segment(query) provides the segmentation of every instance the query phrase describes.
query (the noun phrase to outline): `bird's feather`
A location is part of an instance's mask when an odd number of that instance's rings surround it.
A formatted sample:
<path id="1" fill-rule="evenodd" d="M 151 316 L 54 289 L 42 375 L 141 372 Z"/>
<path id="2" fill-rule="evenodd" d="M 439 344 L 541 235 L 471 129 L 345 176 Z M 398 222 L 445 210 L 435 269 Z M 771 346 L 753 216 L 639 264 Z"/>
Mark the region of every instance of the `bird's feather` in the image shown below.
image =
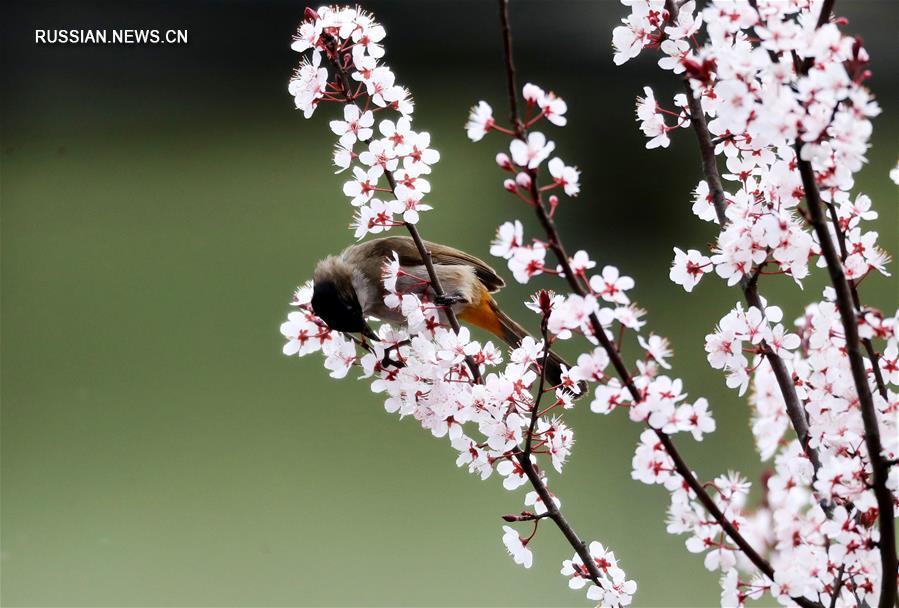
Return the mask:
<path id="1" fill-rule="evenodd" d="M 425 246 L 430 253 L 433 265 L 458 265 L 469 266 L 473 268 L 478 279 L 489 292 L 494 292 L 505 286 L 504 280 L 497 274 L 495 270 L 479 258 L 454 248 L 441 244 L 424 241 Z M 419 266 L 424 264 L 421 256 L 411 237 L 396 236 L 376 239 L 354 246 L 358 253 L 364 253 L 367 257 L 381 259 L 392 257 L 393 252 L 397 253 L 401 266 Z"/>

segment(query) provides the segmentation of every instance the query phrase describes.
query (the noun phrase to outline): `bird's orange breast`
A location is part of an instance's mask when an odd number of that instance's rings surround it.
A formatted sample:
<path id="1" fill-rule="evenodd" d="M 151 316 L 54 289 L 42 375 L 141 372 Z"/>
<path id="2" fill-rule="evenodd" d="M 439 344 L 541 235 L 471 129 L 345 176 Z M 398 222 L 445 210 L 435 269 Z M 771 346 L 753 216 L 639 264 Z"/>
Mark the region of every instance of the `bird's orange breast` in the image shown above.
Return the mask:
<path id="1" fill-rule="evenodd" d="M 496 313 L 494 304 L 492 298 L 488 292 L 484 289 L 479 303 L 470 305 L 461 311 L 458 316 L 460 320 L 485 330 L 497 336 L 502 337 L 503 331 L 501 323 Z"/>

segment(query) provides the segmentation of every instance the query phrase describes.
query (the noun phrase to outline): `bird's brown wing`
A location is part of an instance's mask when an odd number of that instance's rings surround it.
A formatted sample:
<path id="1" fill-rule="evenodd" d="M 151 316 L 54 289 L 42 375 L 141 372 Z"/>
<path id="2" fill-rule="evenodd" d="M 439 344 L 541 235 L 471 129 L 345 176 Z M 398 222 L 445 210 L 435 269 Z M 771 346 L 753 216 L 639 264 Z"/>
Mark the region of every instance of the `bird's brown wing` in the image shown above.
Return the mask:
<path id="1" fill-rule="evenodd" d="M 425 245 L 431 254 L 433 263 L 437 265 L 464 265 L 474 268 L 476 276 L 488 291 L 494 292 L 505 286 L 504 280 L 488 265 L 483 261 L 476 257 L 454 248 L 442 244 L 425 241 Z M 400 263 L 406 266 L 418 266 L 423 264 L 420 254 L 411 237 L 402 237 L 398 236 L 372 240 L 362 244 L 371 247 L 371 255 L 382 258 L 391 257 L 394 251 L 398 254 Z"/>

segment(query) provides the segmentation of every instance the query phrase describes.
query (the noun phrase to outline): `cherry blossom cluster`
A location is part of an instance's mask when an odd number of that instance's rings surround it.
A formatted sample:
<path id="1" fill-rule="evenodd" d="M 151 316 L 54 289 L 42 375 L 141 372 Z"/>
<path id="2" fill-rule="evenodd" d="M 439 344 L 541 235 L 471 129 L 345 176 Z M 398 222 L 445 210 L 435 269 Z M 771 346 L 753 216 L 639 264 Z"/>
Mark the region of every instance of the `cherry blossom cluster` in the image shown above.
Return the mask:
<path id="1" fill-rule="evenodd" d="M 441 321 L 439 309 L 401 285 L 409 279 L 395 258 L 384 266 L 384 284 L 389 294 L 384 302 L 401 312 L 406 321 L 405 327 L 383 324 L 377 331 L 379 340 L 370 342 L 361 352 L 358 343 L 340 333 L 331 331 L 311 310 L 311 283 L 298 288 L 292 303 L 297 309 L 280 328 L 285 339 L 284 354 L 304 356 L 321 350 L 332 377 L 343 378 L 353 369 L 371 383 L 372 392 L 383 394 L 386 412 L 414 418 L 435 437 L 448 439 L 457 454 L 456 464 L 485 480 L 496 472 L 506 490 L 517 490 L 530 482 L 520 461 L 523 448 L 530 444 L 528 457 L 545 487 L 549 485 L 545 474 L 537 465 L 537 455 L 543 455 L 560 474 L 574 444 L 574 434 L 559 414 L 573 406 L 575 383 L 543 388 L 546 395 L 553 398 L 540 408 L 541 364 L 545 351 L 545 342 L 527 338 L 506 356 L 491 342 L 482 343 L 472 339 L 467 327 L 456 334 Z M 566 561 L 562 573 L 571 578 L 571 588 L 587 587 L 588 597 L 601 600 L 608 606 L 628 606 L 637 584 L 627 579 L 612 555 L 596 542 L 590 547 L 602 576 L 594 583 L 579 557 Z M 531 535 L 522 537 L 511 526 L 504 526 L 503 542 L 515 562 L 530 568 L 534 559 L 528 544 L 548 511 L 537 491 L 531 490 L 525 494 L 522 514 L 508 517 L 509 521 L 534 523 Z M 548 293 L 531 305 L 548 316 L 555 305 Z M 473 382 L 465 357 L 474 359 L 482 376 L 482 383 Z M 562 504 L 553 496 L 556 509 Z"/>
<path id="2" fill-rule="evenodd" d="M 709 272 L 742 289 L 751 305 L 738 304 L 719 321 L 705 343 L 709 365 L 726 373 L 726 383 L 742 395 L 751 387 L 752 430 L 761 458 L 775 463 L 763 486 L 765 501 L 748 511 L 741 504 L 724 504 L 740 522 L 739 530 L 769 561 L 775 576 L 765 576 L 739 555 L 707 565 L 722 570 L 722 606 L 735 606 L 768 593 L 786 606 L 800 598 L 827 606 L 878 605 L 882 582 L 895 584 L 896 572 L 882 572 L 879 548 L 878 505 L 872 483 L 874 468 L 864 440 L 873 423 L 884 441 L 878 458 L 894 464 L 899 453 L 897 371 L 897 319 L 861 304 L 856 288 L 872 273 L 888 274 L 889 258 L 865 223 L 878 218 L 868 195 L 852 193 L 855 173 L 863 166 L 878 105 L 866 86 L 868 56 L 859 38 L 842 33 L 843 19 L 830 19 L 830 3 L 813 0 L 712 1 L 699 11 L 695 2 L 677 3 L 660 0 L 626 0 L 630 13 L 613 32 L 614 61 L 618 66 L 648 50 L 657 52 L 659 68 L 683 76 L 688 90 L 676 96 L 667 110 L 648 86 L 637 102 L 637 118 L 649 148 L 668 147 L 673 130 L 692 127 L 726 169 L 698 183 L 691 210 L 702 220 L 719 225 L 710 251 L 676 249 L 669 277 L 690 292 Z M 851 291 L 859 336 L 865 347 L 864 365 L 877 419 L 865 426 L 835 289 L 829 288 L 788 329 L 783 323 L 783 311 L 757 295 L 761 277 L 784 274 L 800 286 L 813 269 L 828 267 L 811 214 L 801 203 L 817 204 L 799 167 L 806 163 L 826 214 L 829 239 L 838 246 L 839 264 Z M 681 532 L 681 521 L 704 513 L 676 509 L 673 501 L 668 531 Z M 891 464 L 886 487 L 895 506 L 899 500 L 899 470 Z M 712 524 L 704 543 L 724 541 L 720 529 Z M 799 405 L 800 428 L 788 410 L 791 399 Z M 786 369 L 786 384 L 777 376 L 775 364 Z"/>
<path id="3" fill-rule="evenodd" d="M 413 101 L 408 90 L 395 82 L 395 75 L 383 61 L 385 29 L 366 12 L 358 8 L 324 6 L 315 11 L 308 9 L 290 48 L 304 55 L 288 87 L 297 107 L 309 119 L 322 102 L 333 102 L 343 105 L 342 116 L 329 123 L 338 140 L 332 157 L 338 173 L 349 169 L 353 178 L 344 184 L 343 191 L 355 209 L 353 225 L 356 238 L 379 233 L 403 223 L 416 224 L 421 212 L 432 208 L 421 201 L 431 189 L 427 177 L 440 154 L 430 146 L 430 134 L 412 130 Z M 383 117 L 392 112 L 393 118 Z"/>
<path id="4" fill-rule="evenodd" d="M 548 335 L 554 340 L 566 340 L 578 335 L 587 339 L 589 350 L 580 354 L 567 374 L 567 385 L 585 385 L 592 391 L 591 411 L 606 414 L 623 407 L 633 421 L 649 426 L 634 454 L 632 477 L 647 484 L 661 484 L 672 492 L 671 514 L 682 522 L 676 532 L 689 534 L 688 547 L 695 552 L 707 551 L 706 565 L 733 564 L 735 548 L 715 534 L 714 542 L 706 542 L 715 528 L 706 515 L 687 518 L 684 513 L 705 514 L 694 493 L 690 492 L 657 434 L 690 433 L 697 442 L 716 427 L 705 398 L 688 401 L 681 379 L 669 375 L 671 350 L 666 338 L 642 331 L 644 311 L 630 301 L 629 292 L 634 286 L 634 281 L 609 264 L 599 272 L 586 251 L 578 251 L 567 259 L 567 268 L 546 262 L 553 245 L 546 238 L 525 239 L 522 221 L 512 220 L 500 225 L 490 253 L 505 260 L 516 279 L 523 284 L 543 272 L 564 277 L 566 272 L 572 273 L 581 292 L 553 295 L 552 311 L 547 320 Z M 559 205 L 557 190 L 572 196 L 579 192 L 579 172 L 556 156 L 547 162 L 556 146 L 541 132 L 526 133 L 498 124 L 488 103 L 481 100 L 471 110 L 465 127 L 472 141 L 479 141 L 491 130 L 511 137 L 508 154 L 503 152 L 496 156 L 497 166 L 512 175 L 503 182 L 504 189 L 533 209 L 541 207 L 544 193 L 549 194 L 547 215 L 551 219 Z M 529 109 L 522 123 L 527 129 L 544 118 L 561 127 L 562 110 L 549 110 L 551 102 L 564 111 L 564 103 L 556 94 L 546 94 L 532 83 L 524 86 L 521 94 Z M 594 326 L 598 324 L 617 355 L 630 331 L 640 353 L 625 381 L 612 367 L 609 351 L 599 341 Z M 738 496 L 732 481 L 710 484 L 719 506 L 736 518 L 740 516 Z M 571 564 L 566 563 L 563 574 L 576 573 L 570 582 L 574 589 L 583 585 Z M 596 594 L 588 597 L 608 601 Z"/>

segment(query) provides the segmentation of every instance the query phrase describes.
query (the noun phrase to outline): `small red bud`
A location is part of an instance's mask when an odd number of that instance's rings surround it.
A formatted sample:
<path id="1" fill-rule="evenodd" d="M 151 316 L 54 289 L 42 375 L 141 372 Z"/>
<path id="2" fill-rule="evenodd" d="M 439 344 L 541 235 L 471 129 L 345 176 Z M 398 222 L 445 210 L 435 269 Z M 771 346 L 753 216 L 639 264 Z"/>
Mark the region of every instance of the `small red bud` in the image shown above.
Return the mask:
<path id="1" fill-rule="evenodd" d="M 304 13 L 304 21 L 315 21 L 319 19 L 319 15 L 315 10 L 310 7 L 306 7 Z"/>
<path id="2" fill-rule="evenodd" d="M 552 301 L 550 293 L 546 290 L 540 290 L 538 297 L 541 312 L 544 316 L 548 316 L 552 309 Z"/>
<path id="3" fill-rule="evenodd" d="M 502 519 L 507 522 L 516 522 L 520 520 L 519 516 L 512 514 L 506 514 L 502 516 Z"/>
<path id="4" fill-rule="evenodd" d="M 683 59 L 681 62 L 688 76 L 704 84 L 711 83 L 712 73 L 718 68 L 714 59 L 706 59 L 700 64 L 692 59 Z"/>
<path id="5" fill-rule="evenodd" d="M 876 507 L 872 507 L 860 515 L 860 520 L 863 526 L 867 528 L 871 528 L 877 520 L 878 516 L 878 511 Z"/>

